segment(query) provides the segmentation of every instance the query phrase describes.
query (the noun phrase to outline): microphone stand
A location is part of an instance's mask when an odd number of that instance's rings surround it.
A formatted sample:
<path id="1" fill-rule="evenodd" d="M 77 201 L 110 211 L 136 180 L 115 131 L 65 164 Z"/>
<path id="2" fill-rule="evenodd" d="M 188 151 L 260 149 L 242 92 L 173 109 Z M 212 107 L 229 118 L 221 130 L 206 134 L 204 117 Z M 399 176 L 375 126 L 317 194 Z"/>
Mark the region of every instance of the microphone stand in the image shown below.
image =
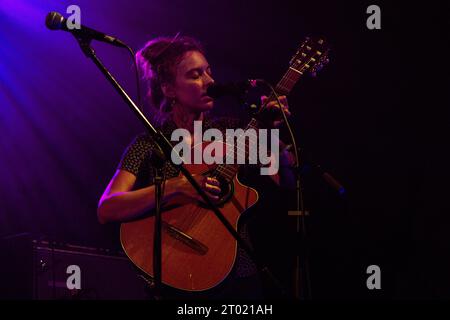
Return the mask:
<path id="1" fill-rule="evenodd" d="M 312 298 L 311 284 L 309 268 L 308 251 L 306 226 L 305 217 L 307 214 L 304 207 L 303 195 L 302 191 L 300 175 L 300 163 L 299 150 L 297 147 L 296 139 L 286 115 L 285 111 L 281 108 L 280 110 L 284 121 L 289 131 L 291 141 L 294 149 L 295 163 L 293 167 L 296 179 L 296 206 L 295 210 L 289 210 L 287 215 L 296 216 L 296 240 L 294 248 L 298 242 L 300 247 L 296 251 L 295 273 L 294 280 L 294 295 L 296 299 L 305 300 L 311 300 Z M 271 91 L 271 95 L 278 103 L 281 106 L 278 94 L 271 84 L 263 80 L 261 80 Z M 264 112 L 267 101 L 257 113 L 264 116 Z M 304 285 L 300 288 L 302 283 Z"/>
<path id="2" fill-rule="evenodd" d="M 288 211 L 288 216 L 296 216 L 296 241 L 299 245 L 299 248 L 296 252 L 294 283 L 294 293 L 296 299 L 305 300 L 311 300 L 312 298 L 311 282 L 309 268 L 309 256 L 307 239 L 307 233 L 305 217 L 310 214 L 305 209 L 301 183 L 300 170 L 300 164 L 298 154 L 296 151 L 296 162 L 293 171 L 295 172 L 296 186 L 296 205 L 295 210 Z"/>
<path id="3" fill-rule="evenodd" d="M 98 58 L 90 44 L 92 39 L 84 35 L 74 35 L 84 54 L 91 59 L 117 91 L 142 123 L 143 123 L 149 133 L 162 152 L 154 152 L 161 162 L 170 161 L 175 167 L 179 169 L 207 205 L 226 228 L 229 233 L 234 237 L 240 247 L 244 249 L 257 266 L 259 270 L 265 274 L 281 292 L 283 296 L 287 296 L 286 291 L 277 278 L 272 273 L 267 266 L 263 266 L 261 262 L 249 245 L 244 241 L 233 227 L 228 221 L 217 207 L 210 199 L 206 193 L 182 164 L 178 165 L 174 164 L 171 157 L 173 149 L 173 146 L 160 130 L 156 130 L 150 122 L 141 111 L 131 98 Z M 154 264 L 159 267 L 162 263 L 158 261 Z M 156 278 L 161 279 L 160 271 Z M 158 230 L 159 236 L 162 232 Z M 161 252 L 160 245 L 158 251 Z M 174 152 L 173 154 L 178 154 Z"/>
<path id="4" fill-rule="evenodd" d="M 296 216 L 296 227 L 297 239 L 300 247 L 296 254 L 294 290 L 296 298 L 304 300 L 312 299 L 312 293 L 309 264 L 309 250 L 306 223 L 305 219 L 310 213 L 305 209 L 304 204 L 301 182 L 301 171 L 302 171 L 298 156 L 295 167 L 294 167 L 296 179 L 296 211 L 288 211 L 288 215 Z M 314 172 L 318 175 L 332 188 L 338 193 L 341 198 L 345 198 L 346 191 L 343 185 L 329 173 L 322 168 L 320 164 L 309 160 L 309 162 Z M 300 283 L 305 283 L 302 291 L 300 287 Z M 300 260 L 302 256 L 304 260 Z M 300 151 L 298 149 L 297 155 Z"/>

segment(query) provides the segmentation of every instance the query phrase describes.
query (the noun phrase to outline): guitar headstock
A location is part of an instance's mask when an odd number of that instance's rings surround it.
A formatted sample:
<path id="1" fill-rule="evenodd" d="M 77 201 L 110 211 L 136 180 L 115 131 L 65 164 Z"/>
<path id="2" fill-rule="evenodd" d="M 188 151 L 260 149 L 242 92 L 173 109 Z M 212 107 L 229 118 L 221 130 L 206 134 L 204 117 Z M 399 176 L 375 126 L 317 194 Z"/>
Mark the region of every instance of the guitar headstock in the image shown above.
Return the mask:
<path id="1" fill-rule="evenodd" d="M 290 62 L 290 68 L 291 68 L 300 74 L 307 72 L 311 73 L 315 77 L 320 70 L 329 62 L 329 52 L 330 50 L 324 39 L 318 38 L 307 37 L 299 47 L 297 51 L 291 59 Z"/>

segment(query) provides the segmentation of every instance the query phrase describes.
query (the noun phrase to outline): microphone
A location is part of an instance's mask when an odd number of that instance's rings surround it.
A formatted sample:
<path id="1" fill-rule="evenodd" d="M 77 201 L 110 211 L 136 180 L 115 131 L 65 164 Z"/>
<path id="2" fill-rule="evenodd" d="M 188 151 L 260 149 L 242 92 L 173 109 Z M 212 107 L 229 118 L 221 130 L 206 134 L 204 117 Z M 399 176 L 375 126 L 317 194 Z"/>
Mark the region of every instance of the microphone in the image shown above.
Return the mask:
<path id="1" fill-rule="evenodd" d="M 118 47 L 123 47 L 127 48 L 127 45 L 120 40 L 114 37 L 107 35 L 103 33 L 81 25 L 79 29 L 69 29 L 67 26 L 67 19 L 63 17 L 60 13 L 56 12 L 51 12 L 47 14 L 45 23 L 47 27 L 51 30 L 61 30 L 71 32 L 74 36 L 79 37 L 86 37 L 108 43 L 114 45 Z"/>
<path id="2" fill-rule="evenodd" d="M 209 87 L 208 87 L 207 91 L 207 95 L 214 99 L 219 98 L 223 96 L 232 96 L 241 100 L 250 88 L 256 87 L 259 81 L 260 80 L 247 80 L 245 81 L 234 82 L 222 83 L 215 83 Z"/>

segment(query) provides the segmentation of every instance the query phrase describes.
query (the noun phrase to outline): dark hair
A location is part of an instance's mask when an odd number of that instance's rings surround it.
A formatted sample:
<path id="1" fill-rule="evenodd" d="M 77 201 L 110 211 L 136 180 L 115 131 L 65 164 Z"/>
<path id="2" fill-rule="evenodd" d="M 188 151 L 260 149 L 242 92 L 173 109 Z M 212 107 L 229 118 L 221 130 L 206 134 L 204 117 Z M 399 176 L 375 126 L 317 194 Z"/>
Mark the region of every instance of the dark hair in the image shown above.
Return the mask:
<path id="1" fill-rule="evenodd" d="M 157 109 L 160 116 L 171 111 L 171 102 L 164 95 L 162 89 L 162 84 L 174 82 L 176 75 L 175 73 L 177 65 L 180 63 L 186 52 L 191 51 L 198 51 L 204 54 L 204 50 L 202 46 L 196 39 L 186 36 L 178 37 L 178 35 L 172 38 L 168 37 L 159 37 L 149 41 L 143 48 L 138 51 L 136 55 L 137 61 L 142 73 L 142 77 L 147 83 L 147 94 L 153 107 Z"/>

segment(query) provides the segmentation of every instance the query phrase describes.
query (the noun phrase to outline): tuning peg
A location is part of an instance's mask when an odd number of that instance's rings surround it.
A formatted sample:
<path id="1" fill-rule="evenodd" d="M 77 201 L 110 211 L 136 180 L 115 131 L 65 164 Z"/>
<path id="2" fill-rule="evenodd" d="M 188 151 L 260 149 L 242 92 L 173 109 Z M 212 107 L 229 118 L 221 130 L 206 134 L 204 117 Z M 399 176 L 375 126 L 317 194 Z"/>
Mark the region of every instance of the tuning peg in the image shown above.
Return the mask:
<path id="1" fill-rule="evenodd" d="M 312 68 L 310 74 L 311 72 L 312 77 L 317 77 L 318 72 L 319 72 L 324 68 L 325 64 L 325 63 L 320 62 L 318 63 Z"/>

